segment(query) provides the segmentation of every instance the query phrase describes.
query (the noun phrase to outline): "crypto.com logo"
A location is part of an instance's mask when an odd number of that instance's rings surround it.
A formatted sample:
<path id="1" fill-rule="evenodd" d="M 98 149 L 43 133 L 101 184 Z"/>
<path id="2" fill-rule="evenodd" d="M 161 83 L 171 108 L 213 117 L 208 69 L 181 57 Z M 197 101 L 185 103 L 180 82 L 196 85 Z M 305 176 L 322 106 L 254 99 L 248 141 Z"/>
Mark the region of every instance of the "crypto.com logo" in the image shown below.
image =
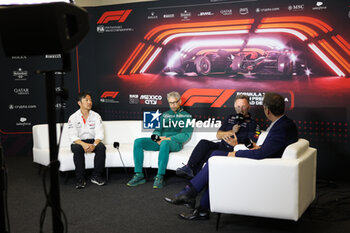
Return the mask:
<path id="1" fill-rule="evenodd" d="M 111 21 L 117 21 L 120 23 L 124 22 L 131 12 L 132 10 L 130 9 L 128 10 L 122 10 L 114 11 L 110 11 L 103 13 L 103 14 L 98 21 L 97 24 L 105 24 Z"/>
<path id="2" fill-rule="evenodd" d="M 231 89 L 188 89 L 182 96 L 182 100 L 183 106 L 192 106 L 197 103 L 208 103 L 212 105 L 209 107 L 214 107 L 218 108 L 222 107 L 225 103 L 236 91 L 237 90 Z"/>

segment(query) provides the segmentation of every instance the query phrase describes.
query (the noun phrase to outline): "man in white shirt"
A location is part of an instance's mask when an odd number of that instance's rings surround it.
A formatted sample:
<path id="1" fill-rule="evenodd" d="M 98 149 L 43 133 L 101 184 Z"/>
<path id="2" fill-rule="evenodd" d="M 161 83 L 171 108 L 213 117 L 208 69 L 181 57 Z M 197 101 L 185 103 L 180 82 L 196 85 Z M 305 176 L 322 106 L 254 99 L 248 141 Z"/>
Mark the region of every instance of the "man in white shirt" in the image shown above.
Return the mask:
<path id="1" fill-rule="evenodd" d="M 91 182 L 100 185 L 104 185 L 106 182 L 102 175 L 105 168 L 106 148 L 102 141 L 104 138 L 104 130 L 101 117 L 99 114 L 91 110 L 92 106 L 92 101 L 91 94 L 87 92 L 82 92 L 78 94 L 77 102 L 80 107 L 81 108 L 70 116 L 68 122 L 68 131 L 71 142 L 71 149 L 74 155 L 74 159 L 76 179 L 76 188 L 81 189 L 86 186 L 85 175 L 85 153 L 95 153 L 94 162 L 94 170 L 92 175 Z"/>

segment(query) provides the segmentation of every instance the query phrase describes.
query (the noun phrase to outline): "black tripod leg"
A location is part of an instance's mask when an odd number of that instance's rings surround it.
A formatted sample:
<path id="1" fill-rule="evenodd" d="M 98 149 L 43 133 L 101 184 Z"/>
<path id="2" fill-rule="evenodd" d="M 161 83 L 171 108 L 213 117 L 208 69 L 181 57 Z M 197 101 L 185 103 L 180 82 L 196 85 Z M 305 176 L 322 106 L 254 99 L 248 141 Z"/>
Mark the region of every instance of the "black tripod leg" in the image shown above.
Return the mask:
<path id="1" fill-rule="evenodd" d="M 221 213 L 217 213 L 217 217 L 216 226 L 216 231 L 218 231 L 219 224 L 221 216 Z"/>

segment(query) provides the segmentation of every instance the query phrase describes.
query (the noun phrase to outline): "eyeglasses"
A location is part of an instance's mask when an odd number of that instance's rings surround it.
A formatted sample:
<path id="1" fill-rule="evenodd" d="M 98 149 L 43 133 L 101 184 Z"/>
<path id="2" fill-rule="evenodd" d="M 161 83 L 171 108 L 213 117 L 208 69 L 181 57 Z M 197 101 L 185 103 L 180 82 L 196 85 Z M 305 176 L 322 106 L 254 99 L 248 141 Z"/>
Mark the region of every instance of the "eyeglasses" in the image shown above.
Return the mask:
<path id="1" fill-rule="evenodd" d="M 180 99 L 174 102 L 169 102 L 168 101 L 169 105 L 173 105 L 177 104 L 180 100 Z"/>

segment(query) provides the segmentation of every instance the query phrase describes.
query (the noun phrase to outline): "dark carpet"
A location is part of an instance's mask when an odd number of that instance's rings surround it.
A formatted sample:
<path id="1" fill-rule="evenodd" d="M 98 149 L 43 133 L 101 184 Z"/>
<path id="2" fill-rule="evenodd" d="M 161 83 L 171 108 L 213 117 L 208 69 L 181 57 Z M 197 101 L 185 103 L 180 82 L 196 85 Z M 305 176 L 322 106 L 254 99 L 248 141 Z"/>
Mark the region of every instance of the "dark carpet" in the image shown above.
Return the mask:
<path id="1" fill-rule="evenodd" d="M 162 190 L 154 190 L 152 187 L 155 170 L 147 169 L 149 180 L 146 184 L 131 188 L 125 185 L 132 173 L 132 169 L 127 169 L 130 175 L 126 175 L 122 168 L 114 168 L 109 170 L 109 180 L 107 185 L 100 187 L 89 182 L 86 188 L 82 190 L 76 190 L 74 186 L 75 181 L 73 173 L 68 174 L 69 178 L 65 184 L 65 177 L 60 174 L 60 197 L 62 209 L 67 217 L 68 223 L 68 232 L 79 233 L 115 233 L 119 232 L 128 233 L 146 233 L 150 232 L 179 233 L 215 232 L 216 214 L 211 214 L 211 219 L 206 221 L 185 221 L 180 219 L 176 216 L 182 212 L 191 211 L 183 206 L 174 206 L 167 203 L 162 199 L 166 196 L 172 196 L 183 188 L 186 183 L 183 179 L 176 177 L 173 171 L 169 171 L 166 178 L 167 184 Z M 234 215 L 222 215 L 218 232 L 267 233 L 295 232 L 340 233 L 350 232 L 350 183 L 328 182 L 318 182 L 317 199 L 301 218 L 298 222 L 282 220 Z M 33 163 L 30 156 L 13 155 L 5 157 L 8 173 L 8 204 L 10 223 L 12 233 L 24 233 L 39 232 L 40 214 L 46 203 L 43 189 L 42 176 L 38 172 L 39 166 Z M 52 232 L 52 213 L 50 207 L 46 213 L 44 232 Z"/>

